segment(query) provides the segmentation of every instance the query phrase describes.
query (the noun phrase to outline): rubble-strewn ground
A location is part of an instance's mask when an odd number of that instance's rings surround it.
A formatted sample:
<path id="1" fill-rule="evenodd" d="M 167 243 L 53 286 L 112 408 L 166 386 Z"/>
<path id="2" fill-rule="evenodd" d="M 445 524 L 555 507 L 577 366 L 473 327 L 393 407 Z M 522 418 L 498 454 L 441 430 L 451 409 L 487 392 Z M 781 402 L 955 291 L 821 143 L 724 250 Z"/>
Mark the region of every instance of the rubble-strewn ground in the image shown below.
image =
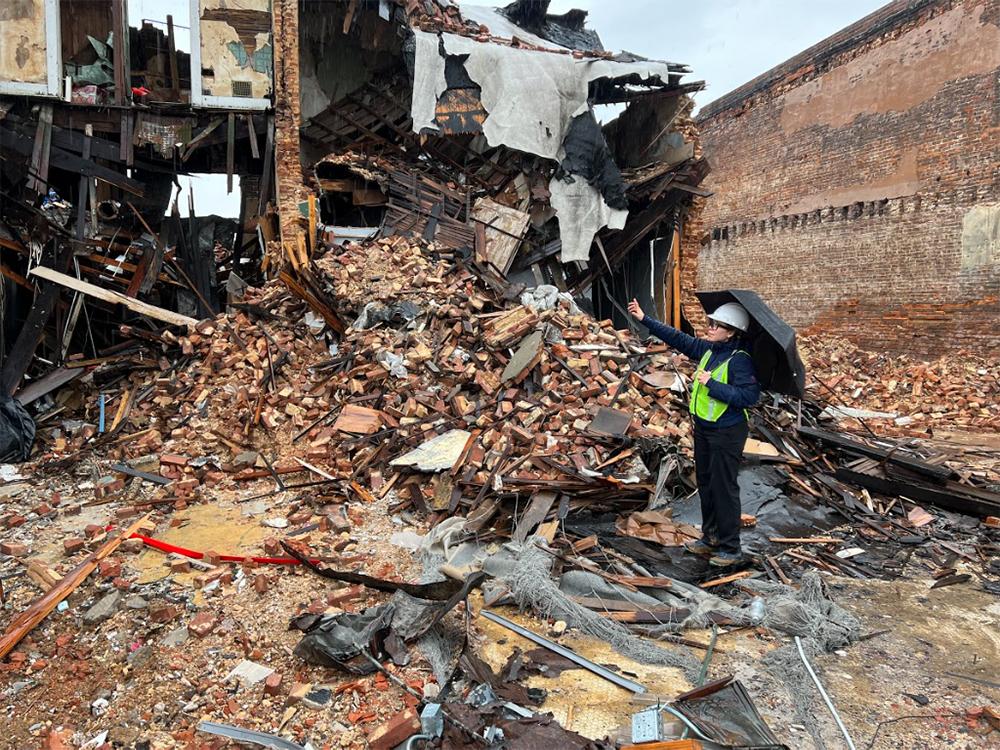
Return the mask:
<path id="1" fill-rule="evenodd" d="M 201 566 L 130 540 L 0 663 L 0 687 L 7 723 L 0 748 L 79 748 L 106 729 L 111 747 L 198 750 L 225 745 L 193 730 L 200 719 L 278 733 L 317 748 L 365 748 L 370 733 L 416 700 L 381 675 L 359 676 L 307 664 L 291 652 L 301 636 L 288 625 L 296 614 L 353 611 L 387 600 L 388 595 L 319 578 L 297 566 L 218 563 L 217 554 L 282 556 L 279 537 L 303 541 L 329 564 L 386 579 L 418 581 L 424 572 L 403 539 L 452 514 L 438 490 L 448 472 L 434 480 L 393 470 L 388 461 L 454 421 L 481 432 L 483 447 L 469 452 L 460 516 L 480 493 L 500 492 L 493 469 L 510 465 L 502 480 L 540 488 L 569 477 L 590 489 L 575 471 L 615 458 L 620 448 L 585 432 L 596 405 L 609 403 L 621 379 L 628 344 L 609 328 L 565 306 L 530 314 L 515 303 L 496 303 L 467 275 L 396 240 L 322 259 L 319 264 L 349 320 L 367 303 L 412 302 L 422 308 L 421 324 L 349 332 L 334 346 L 317 319 L 276 284 L 249 293 L 245 307 L 157 345 L 161 359 L 124 377 L 97 371 L 51 407 L 62 411 L 38 424 L 42 456 L 1 487 L 0 542 L 24 546 L 0 557 L 4 598 L 2 628 L 41 594 L 47 567 L 58 578 L 115 532 L 150 512 L 149 537 L 208 554 Z M 997 704 L 997 689 L 946 672 L 996 683 L 1000 610 L 966 559 L 941 559 L 896 581 L 856 580 L 823 574 L 833 599 L 860 617 L 868 639 L 815 661 L 859 747 L 866 747 L 878 723 L 911 714 L 934 717 L 886 724 L 873 748 L 989 747 L 998 736 L 981 707 Z M 815 339 L 803 346 L 816 378 L 836 377 L 851 405 L 925 415 L 936 431 L 986 430 L 995 423 L 996 403 L 966 401 L 941 413 L 933 405 L 953 396 L 940 363 L 924 367 L 924 396 L 882 401 L 885 375 L 903 378 L 910 364 L 867 359 L 841 345 Z M 781 681 L 763 671 L 762 657 L 789 640 L 761 627 L 722 633 L 709 678 L 734 673 L 744 681 L 769 725 L 790 748 L 811 748 L 812 740 Z M 640 705 L 591 674 L 572 669 L 555 678 L 530 677 L 529 684 L 549 690 L 541 709 L 569 728 L 593 739 L 616 733 Z M 538 368 L 544 386 L 496 382 L 523 332 L 490 349 L 475 342 L 496 335 L 501 318 L 559 333 L 548 344 L 578 373 L 603 386 L 584 396 L 574 377 L 546 355 Z M 636 413 L 632 434 L 668 441 L 683 472 L 688 470 L 689 428 L 678 396 L 639 383 L 616 403 Z M 571 627 L 560 640 L 599 663 L 613 664 L 668 700 L 692 684 L 679 670 L 638 665 Z M 520 637 L 473 617 L 469 636 L 474 651 L 498 670 Z M 345 402 L 381 409 L 380 440 L 345 433 L 329 424 Z M 97 437 L 93 426 L 96 390 L 135 400 L 116 435 Z M 637 484 L 615 467 L 602 477 L 596 505 L 621 511 L 636 507 Z M 974 444 L 950 454 L 961 466 L 976 459 L 975 480 L 996 482 L 996 453 Z M 417 691 L 433 696 L 432 671 L 417 654 L 408 666 L 388 667 Z M 226 676 L 246 659 L 280 675 L 247 687 Z M 970 581 L 931 591 L 927 572 L 949 566 L 974 574 Z M 828 747 L 840 747 L 835 726 L 811 691 L 806 700 Z M 173 480 L 164 488 L 115 472 L 117 459 Z M 994 394 L 986 360 L 971 363 L 969 392 Z M 649 346 L 654 371 L 690 373 L 690 365 Z M 408 375 L 397 379 L 377 358 L 384 350 L 403 356 Z M 549 633 L 552 623 L 500 609 L 536 632 Z M 331 687 L 329 699 L 301 701 L 304 685 Z M 701 660 L 705 652 L 669 643 L 665 647 Z M 458 628 L 464 623 L 464 604 L 449 616 Z M 708 631 L 687 631 L 684 635 L 707 644 Z M 531 462 L 538 453 L 564 467 Z M 495 522 L 507 535 L 511 521 L 500 515 Z M 926 707 L 902 693 L 927 696 Z"/>

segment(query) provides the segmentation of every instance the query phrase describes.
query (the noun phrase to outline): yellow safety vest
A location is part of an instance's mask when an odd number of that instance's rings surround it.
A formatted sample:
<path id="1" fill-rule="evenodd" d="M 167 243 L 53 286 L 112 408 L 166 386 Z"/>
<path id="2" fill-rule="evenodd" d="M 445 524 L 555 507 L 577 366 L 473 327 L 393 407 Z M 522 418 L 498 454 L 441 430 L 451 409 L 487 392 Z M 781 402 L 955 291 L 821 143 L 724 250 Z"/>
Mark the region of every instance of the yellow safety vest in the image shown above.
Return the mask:
<path id="1" fill-rule="evenodd" d="M 712 354 L 711 350 L 705 352 L 698 366 L 692 386 L 689 409 L 690 413 L 706 421 L 714 423 L 724 414 L 728 407 L 727 403 L 713 398 L 710 394 L 708 386 L 698 381 L 698 374 L 705 371 Z M 728 384 L 728 366 L 732 357 L 739 353 L 749 354 L 741 350 L 737 350 L 711 373 L 711 378 L 723 384 Z"/>

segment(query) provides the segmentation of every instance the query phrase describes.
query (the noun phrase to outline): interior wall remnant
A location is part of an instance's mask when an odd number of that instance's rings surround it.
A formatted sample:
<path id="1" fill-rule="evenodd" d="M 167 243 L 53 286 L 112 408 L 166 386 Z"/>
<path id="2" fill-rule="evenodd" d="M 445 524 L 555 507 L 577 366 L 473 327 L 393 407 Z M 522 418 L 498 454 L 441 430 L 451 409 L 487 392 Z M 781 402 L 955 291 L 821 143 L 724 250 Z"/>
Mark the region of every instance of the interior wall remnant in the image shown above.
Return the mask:
<path id="1" fill-rule="evenodd" d="M 271 1 L 267 0 L 199 0 L 199 19 L 202 79 L 202 92 L 205 96 L 265 99 L 271 95 L 274 51 L 271 36 Z"/>
<path id="2" fill-rule="evenodd" d="M 44 84 L 47 80 L 45 0 L 3 0 L 0 5 L 0 80 L 22 83 Z"/>
<path id="3" fill-rule="evenodd" d="M 398 68 L 402 45 L 396 30 L 396 23 L 374 12 L 354 13 L 345 32 L 345 24 L 350 6 L 345 3 L 332 5 L 324 3 L 302 6 L 300 18 L 300 64 L 302 117 L 308 120 L 384 73 L 395 73 Z"/>
<path id="4" fill-rule="evenodd" d="M 60 30 L 63 62 L 69 67 L 74 60 L 80 64 L 88 64 L 95 53 L 88 37 L 92 37 L 102 43 L 108 42 L 113 26 L 110 0 L 60 0 Z"/>

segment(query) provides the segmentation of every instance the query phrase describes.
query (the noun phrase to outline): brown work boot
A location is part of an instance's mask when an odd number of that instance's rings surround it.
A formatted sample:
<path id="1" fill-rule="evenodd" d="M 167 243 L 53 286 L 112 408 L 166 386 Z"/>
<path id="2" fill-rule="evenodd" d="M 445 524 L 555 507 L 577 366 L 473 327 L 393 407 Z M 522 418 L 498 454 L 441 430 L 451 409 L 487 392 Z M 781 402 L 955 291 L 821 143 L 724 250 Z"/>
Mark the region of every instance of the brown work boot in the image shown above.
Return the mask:
<path id="1" fill-rule="evenodd" d="M 717 550 L 717 545 L 713 540 L 703 538 L 698 540 L 685 543 L 684 548 L 689 552 L 696 555 L 706 556 L 711 555 Z"/>
<path id="2" fill-rule="evenodd" d="M 727 568 L 733 567 L 741 564 L 745 561 L 741 551 L 736 553 L 721 551 L 715 551 L 709 560 L 709 565 L 714 567 Z"/>

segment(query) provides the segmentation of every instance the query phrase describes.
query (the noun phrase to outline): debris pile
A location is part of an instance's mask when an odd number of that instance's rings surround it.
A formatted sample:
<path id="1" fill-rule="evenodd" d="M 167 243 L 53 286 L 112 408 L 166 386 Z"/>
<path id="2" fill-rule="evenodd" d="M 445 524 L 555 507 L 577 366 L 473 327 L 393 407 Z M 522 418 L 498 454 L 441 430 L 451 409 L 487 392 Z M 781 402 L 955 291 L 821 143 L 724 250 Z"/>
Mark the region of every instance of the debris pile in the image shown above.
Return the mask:
<path id="1" fill-rule="evenodd" d="M 800 347 L 813 384 L 812 391 L 816 398 L 830 403 L 831 414 L 847 420 L 872 420 L 882 435 L 933 437 L 938 433 L 959 431 L 981 433 L 985 436 L 1000 431 L 1000 381 L 996 374 L 1000 368 L 1000 357 L 960 352 L 929 361 L 917 360 L 904 356 L 862 350 L 846 340 L 824 334 L 815 334 L 802 338 Z"/>
<path id="2" fill-rule="evenodd" d="M 623 309 L 630 298 L 681 328 L 682 236 L 709 168 L 697 145 L 685 66 L 605 51 L 579 11 L 555 16 L 533 0 L 491 10 L 439 0 L 306 4 L 291 1 L 273 11 L 213 8 L 199 21 L 241 31 L 222 46 L 251 60 L 242 96 L 270 95 L 271 50 L 245 48 L 261 22 L 281 48 L 291 27 L 303 54 L 280 62 L 304 91 L 275 90 L 274 112 L 212 111 L 217 99 L 178 74 L 172 27 L 133 89 L 144 110 L 122 99 L 127 71 L 111 46 L 96 43 L 73 63 L 122 109 L 95 134 L 57 101 L 0 101 L 0 140 L 20 157 L 6 160 L 0 236 L 4 318 L 22 325 L 0 338 L 0 455 L 0 529 L 0 685 L 17 747 L 202 750 L 240 743 L 284 748 L 425 746 L 535 748 L 798 747 L 806 730 L 819 746 L 844 724 L 819 719 L 820 681 L 810 664 L 832 657 L 887 661 L 873 631 L 841 602 L 883 587 L 894 609 L 903 595 L 978 598 L 1000 593 L 1000 448 L 970 436 L 1000 427 L 994 359 L 910 364 L 816 336 L 802 344 L 812 384 L 807 399 L 768 394 L 753 411 L 743 470 L 745 564 L 721 576 L 682 545 L 700 536 L 687 395 L 694 365 L 642 335 Z M 185 169 L 221 170 L 244 187 L 239 221 L 181 215 L 169 182 Z M 988 731 L 995 714 L 977 708 L 940 731 Z M 601 103 L 627 105 L 609 124 L 594 115 Z M 949 692 L 938 711 L 968 708 Z"/>

